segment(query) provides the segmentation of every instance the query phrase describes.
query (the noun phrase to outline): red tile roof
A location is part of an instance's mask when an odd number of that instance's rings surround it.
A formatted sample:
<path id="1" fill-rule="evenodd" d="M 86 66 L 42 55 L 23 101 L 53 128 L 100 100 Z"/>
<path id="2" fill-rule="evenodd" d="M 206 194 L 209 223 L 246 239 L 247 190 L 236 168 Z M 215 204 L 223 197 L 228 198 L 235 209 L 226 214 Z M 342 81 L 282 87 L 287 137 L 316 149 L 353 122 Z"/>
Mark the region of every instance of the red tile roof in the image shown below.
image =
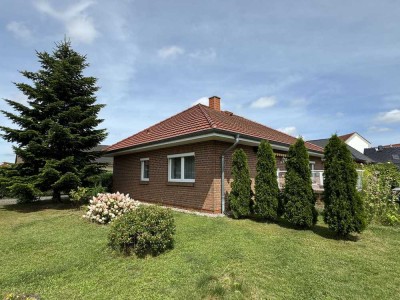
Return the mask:
<path id="1" fill-rule="evenodd" d="M 130 148 L 144 144 L 155 142 L 178 137 L 190 134 L 200 134 L 205 131 L 216 130 L 226 131 L 231 133 L 240 134 L 259 139 L 265 139 L 271 142 L 275 142 L 289 145 L 295 142 L 296 138 L 258 123 L 249 120 L 226 111 L 217 111 L 201 104 L 198 104 L 161 122 L 154 125 L 127 138 L 107 148 L 107 151 L 117 151 L 126 148 Z M 305 144 L 308 149 L 319 152 L 323 152 L 323 148 L 307 142 Z"/>
<path id="2" fill-rule="evenodd" d="M 398 144 L 393 144 L 383 146 L 386 148 L 390 148 L 394 147 L 395 148 L 399 148 L 400 147 L 400 143 Z"/>
<path id="3" fill-rule="evenodd" d="M 354 132 L 340 136 L 338 137 L 343 141 L 345 141 L 349 139 L 352 135 L 356 133 L 357 132 Z"/>

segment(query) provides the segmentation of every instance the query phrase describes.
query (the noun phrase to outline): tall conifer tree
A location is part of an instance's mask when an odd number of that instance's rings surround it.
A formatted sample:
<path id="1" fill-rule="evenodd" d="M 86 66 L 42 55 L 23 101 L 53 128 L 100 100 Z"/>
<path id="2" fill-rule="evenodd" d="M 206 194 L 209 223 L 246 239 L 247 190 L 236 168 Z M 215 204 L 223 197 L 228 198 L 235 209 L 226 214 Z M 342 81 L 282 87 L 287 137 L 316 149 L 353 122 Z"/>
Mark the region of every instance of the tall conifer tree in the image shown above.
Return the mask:
<path id="1" fill-rule="evenodd" d="M 277 220 L 278 202 L 279 190 L 277 176 L 276 160 L 271 145 L 266 141 L 262 141 L 258 147 L 257 156 L 257 163 L 256 170 L 257 172 L 255 180 L 255 205 L 254 212 L 258 215 L 269 220 Z"/>
<path id="2" fill-rule="evenodd" d="M 311 171 L 309 165 L 309 156 L 303 140 L 302 138 L 298 138 L 294 145 L 290 145 L 286 166 L 287 172 L 285 176 L 284 199 L 284 218 L 292 224 L 301 227 L 310 227 L 316 223 L 318 214 L 315 208 L 315 202 L 316 200 L 313 192 L 311 178 Z"/>
<path id="3" fill-rule="evenodd" d="M 251 182 L 246 154 L 243 149 L 238 149 L 234 151 L 232 158 L 232 175 L 233 181 L 231 185 L 231 191 L 228 198 L 230 208 L 235 219 L 236 218 L 244 217 L 250 215 L 250 206 L 252 193 L 251 188 Z"/>
<path id="4" fill-rule="evenodd" d="M 89 65 L 86 60 L 86 56 L 81 55 L 72 49 L 69 41 L 65 40 L 57 44 L 52 53 L 42 52 L 36 52 L 41 66 L 38 72 L 22 71 L 21 74 L 33 83 L 16 83 L 17 88 L 29 99 L 27 105 L 11 100 L 6 100 L 16 113 L 12 112 L 2 111 L 5 116 L 18 126 L 18 128 L 0 127 L 4 139 L 15 144 L 14 151 L 24 161 L 14 169 L 13 187 L 14 194 L 18 195 L 18 190 L 29 190 L 33 193 L 37 189 L 42 191 L 53 190 L 53 200 L 60 200 L 60 192 L 67 192 L 78 185 L 87 183 L 88 178 L 101 172 L 101 166 L 93 162 L 101 153 L 87 152 L 106 138 L 106 129 L 98 129 L 98 125 L 104 120 L 98 119 L 98 113 L 104 105 L 96 103 L 95 93 L 99 89 L 96 84 L 97 78 L 85 76 L 84 71 Z"/>
<path id="5" fill-rule="evenodd" d="M 335 134 L 330 139 L 325 149 L 324 180 L 324 199 L 325 207 L 324 220 L 330 229 L 334 231 L 340 235 L 345 236 L 352 232 L 360 232 L 366 228 L 366 218 L 363 207 L 362 200 L 356 188 L 358 175 L 355 168 L 355 164 L 353 160 L 350 152 L 345 143 Z"/>

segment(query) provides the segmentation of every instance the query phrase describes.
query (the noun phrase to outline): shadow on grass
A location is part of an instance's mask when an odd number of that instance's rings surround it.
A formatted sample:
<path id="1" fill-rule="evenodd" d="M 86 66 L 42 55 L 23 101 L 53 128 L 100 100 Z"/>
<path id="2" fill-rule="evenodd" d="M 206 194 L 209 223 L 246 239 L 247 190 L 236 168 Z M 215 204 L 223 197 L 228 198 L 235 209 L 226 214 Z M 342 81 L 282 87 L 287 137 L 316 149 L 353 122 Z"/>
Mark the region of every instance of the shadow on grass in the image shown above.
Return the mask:
<path id="1" fill-rule="evenodd" d="M 311 228 L 306 228 L 293 225 L 284 219 L 280 217 L 276 222 L 266 220 L 260 217 L 256 216 L 252 216 L 248 218 L 252 221 L 257 223 L 268 224 L 276 224 L 283 228 L 302 231 L 311 231 L 315 234 L 327 239 L 347 241 L 356 242 L 359 240 L 359 236 L 355 235 L 341 236 L 332 231 L 328 227 L 318 224 L 318 223 Z"/>
<path id="2" fill-rule="evenodd" d="M 41 201 L 37 201 L 30 203 L 7 204 L 2 204 L 4 205 L 0 206 L 0 210 L 3 209 L 1 210 L 13 211 L 23 213 L 28 213 L 40 211 L 49 209 L 60 210 L 64 210 L 76 208 L 76 207 L 72 205 L 72 203 L 68 201 L 60 202 L 54 202 L 51 200 L 39 200 Z"/>

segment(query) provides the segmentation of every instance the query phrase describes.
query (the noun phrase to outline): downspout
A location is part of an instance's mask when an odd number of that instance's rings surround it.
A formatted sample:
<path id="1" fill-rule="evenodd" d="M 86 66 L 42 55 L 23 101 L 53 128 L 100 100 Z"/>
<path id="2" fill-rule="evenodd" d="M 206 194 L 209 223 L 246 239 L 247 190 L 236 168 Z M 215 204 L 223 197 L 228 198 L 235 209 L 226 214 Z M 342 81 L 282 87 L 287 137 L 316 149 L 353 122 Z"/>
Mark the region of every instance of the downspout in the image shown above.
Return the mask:
<path id="1" fill-rule="evenodd" d="M 236 147 L 236 146 L 239 142 L 240 135 L 238 134 L 237 133 L 235 140 L 234 144 L 233 144 L 222 153 L 221 158 L 221 213 L 224 214 L 225 212 L 225 190 L 224 185 L 225 171 L 224 173 L 225 165 L 225 154 L 229 151 Z"/>

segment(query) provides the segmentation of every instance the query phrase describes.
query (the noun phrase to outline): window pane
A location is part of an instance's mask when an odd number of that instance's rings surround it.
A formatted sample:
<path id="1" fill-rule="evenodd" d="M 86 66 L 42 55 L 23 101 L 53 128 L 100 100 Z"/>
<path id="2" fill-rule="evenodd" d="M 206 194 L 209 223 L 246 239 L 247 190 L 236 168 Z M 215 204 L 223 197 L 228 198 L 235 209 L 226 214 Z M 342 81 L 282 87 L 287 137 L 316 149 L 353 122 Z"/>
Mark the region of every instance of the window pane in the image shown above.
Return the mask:
<path id="1" fill-rule="evenodd" d="M 193 156 L 187 156 L 189 157 L 184 157 L 184 179 L 195 179 L 195 165 L 194 167 L 195 157 Z"/>
<path id="2" fill-rule="evenodd" d="M 143 178 L 148 179 L 149 177 L 149 160 L 145 160 L 147 161 L 143 161 L 144 168 L 143 173 Z"/>
<path id="3" fill-rule="evenodd" d="M 174 179 L 181 179 L 181 158 L 179 157 L 175 158 L 171 158 L 171 178 Z"/>

